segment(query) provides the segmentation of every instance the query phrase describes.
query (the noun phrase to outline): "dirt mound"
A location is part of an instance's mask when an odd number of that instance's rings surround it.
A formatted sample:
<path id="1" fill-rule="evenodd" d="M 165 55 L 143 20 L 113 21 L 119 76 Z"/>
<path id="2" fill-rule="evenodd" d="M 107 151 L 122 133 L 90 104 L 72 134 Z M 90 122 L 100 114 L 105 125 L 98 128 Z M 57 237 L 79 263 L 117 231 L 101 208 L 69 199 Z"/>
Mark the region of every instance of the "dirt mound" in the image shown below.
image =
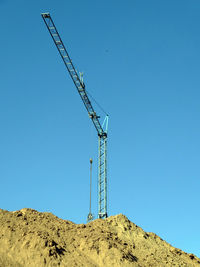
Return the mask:
<path id="1" fill-rule="evenodd" d="M 31 209 L 24 209 L 14 212 L 10 212 L 0 209 L 0 267 L 7 267 L 11 266 L 18 267 L 27 266 L 31 267 L 54 266 L 85 266 L 89 267 L 130 266 L 136 266 L 141 267 L 150 266 L 154 267 L 159 266 L 200 266 L 200 259 L 192 254 L 188 254 L 180 250 L 173 247 L 154 234 L 145 232 L 139 227 L 130 221 L 123 215 L 112 216 L 104 220 L 99 219 L 86 224 L 81 224 L 77 225 L 72 222 L 60 219 L 50 213 L 41 213 Z"/>

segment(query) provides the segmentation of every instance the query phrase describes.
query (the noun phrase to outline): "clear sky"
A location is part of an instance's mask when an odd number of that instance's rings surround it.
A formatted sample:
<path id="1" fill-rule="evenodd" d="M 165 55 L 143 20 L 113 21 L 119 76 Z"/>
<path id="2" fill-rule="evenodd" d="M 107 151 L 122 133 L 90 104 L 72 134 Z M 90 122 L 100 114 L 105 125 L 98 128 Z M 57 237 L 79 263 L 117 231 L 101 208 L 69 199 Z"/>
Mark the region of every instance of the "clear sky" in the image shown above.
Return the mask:
<path id="1" fill-rule="evenodd" d="M 199 122 L 200 112 L 199 100 L 200 96 L 200 33 L 200 0 L 170 0 L 111 0 L 57 1 L 47 0 L 24 1 L 0 0 L 1 47 L 0 52 L 0 173 L 1 182 L 0 208 L 12 211 L 27 207 L 42 211 L 49 211 L 62 218 L 79 223 L 85 222 L 89 209 L 89 157 L 94 158 L 92 211 L 97 216 L 97 135 L 87 113 L 40 15 L 41 12 L 50 12 L 77 69 L 84 72 L 84 81 L 88 90 L 110 115 L 108 142 L 108 215 L 123 214 L 146 231 L 154 232 L 174 246 L 200 256 L 200 214 L 199 210 L 200 194 L 200 126 Z"/>

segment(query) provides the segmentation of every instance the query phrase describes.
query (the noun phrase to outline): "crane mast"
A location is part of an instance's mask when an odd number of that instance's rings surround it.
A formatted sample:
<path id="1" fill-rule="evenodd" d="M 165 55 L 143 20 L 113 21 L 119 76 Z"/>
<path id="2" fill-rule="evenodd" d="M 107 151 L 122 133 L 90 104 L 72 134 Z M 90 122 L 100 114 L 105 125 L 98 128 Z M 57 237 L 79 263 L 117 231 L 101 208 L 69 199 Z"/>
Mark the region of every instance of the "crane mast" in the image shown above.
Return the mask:
<path id="1" fill-rule="evenodd" d="M 89 116 L 93 123 L 98 135 L 98 218 L 105 218 L 108 216 L 107 211 L 107 136 L 108 118 L 107 114 L 102 125 L 99 120 L 100 117 L 97 115 L 93 107 L 86 91 L 84 82 L 78 74 L 66 49 L 63 43 L 54 23 L 49 13 L 41 13 L 42 17 L 56 46 L 65 65 L 82 100 L 87 111 Z"/>

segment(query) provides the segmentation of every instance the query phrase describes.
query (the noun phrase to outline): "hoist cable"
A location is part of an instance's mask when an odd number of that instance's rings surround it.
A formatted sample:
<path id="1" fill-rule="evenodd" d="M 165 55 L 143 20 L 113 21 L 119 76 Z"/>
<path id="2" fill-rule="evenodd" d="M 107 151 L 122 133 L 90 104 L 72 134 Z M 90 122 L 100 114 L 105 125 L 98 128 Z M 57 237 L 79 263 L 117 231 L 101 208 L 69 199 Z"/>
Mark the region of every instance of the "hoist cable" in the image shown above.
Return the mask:
<path id="1" fill-rule="evenodd" d="M 108 114 L 102 107 L 95 99 L 87 90 L 85 90 L 87 93 L 96 104 L 102 111 L 107 117 L 108 115 Z"/>

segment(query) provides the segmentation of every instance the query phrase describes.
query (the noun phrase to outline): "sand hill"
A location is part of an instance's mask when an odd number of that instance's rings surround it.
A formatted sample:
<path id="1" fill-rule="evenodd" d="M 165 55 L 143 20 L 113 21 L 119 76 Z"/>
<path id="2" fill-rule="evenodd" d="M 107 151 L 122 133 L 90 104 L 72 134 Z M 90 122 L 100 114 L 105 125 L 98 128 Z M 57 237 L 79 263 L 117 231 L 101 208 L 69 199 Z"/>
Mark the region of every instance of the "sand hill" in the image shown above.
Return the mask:
<path id="1" fill-rule="evenodd" d="M 174 248 L 155 234 L 145 232 L 139 227 L 130 221 L 123 215 L 112 216 L 104 220 L 98 219 L 87 224 L 75 224 L 72 222 L 60 219 L 50 213 L 41 213 L 31 209 L 23 209 L 15 212 L 9 212 L 4 210 L 0 210 L 0 267 L 19 267 L 66 266 L 103 267 L 134 266 L 141 267 L 150 266 L 154 267 L 171 266 L 192 266 L 200 266 L 200 259 L 192 254 L 188 254 L 178 249 Z"/>

